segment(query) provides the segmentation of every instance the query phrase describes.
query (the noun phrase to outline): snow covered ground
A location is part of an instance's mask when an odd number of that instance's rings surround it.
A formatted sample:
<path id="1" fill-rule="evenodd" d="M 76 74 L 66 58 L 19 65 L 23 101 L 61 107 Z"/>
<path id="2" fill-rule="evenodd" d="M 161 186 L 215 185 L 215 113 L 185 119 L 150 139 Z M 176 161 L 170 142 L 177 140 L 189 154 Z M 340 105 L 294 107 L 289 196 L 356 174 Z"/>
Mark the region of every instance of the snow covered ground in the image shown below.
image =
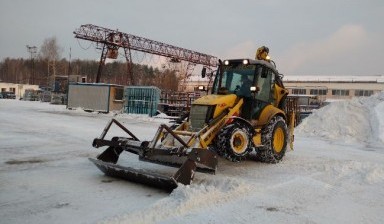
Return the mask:
<path id="1" fill-rule="evenodd" d="M 170 194 L 157 189 L 105 176 L 86 158 L 95 156 L 103 150 L 91 147 L 92 140 L 100 135 L 108 120 L 113 117 L 120 121 L 142 139 L 151 140 L 159 124 L 168 120 L 123 114 L 107 114 L 87 113 L 80 110 L 66 110 L 65 106 L 15 100 L 0 100 L 0 223 L 108 223 L 276 223 L 384 223 L 384 92 L 378 95 L 341 102 L 336 102 L 317 111 L 306 119 L 296 130 L 295 151 L 288 151 L 282 162 L 278 164 L 265 164 L 249 160 L 241 163 L 232 163 L 223 159 L 219 161 L 219 167 L 216 175 L 197 173 L 192 186 L 180 186 Z M 134 166 L 144 167 L 172 174 L 176 169 L 137 161 L 136 156 L 122 153 L 122 162 Z M 116 128 L 111 135 L 120 135 Z"/>

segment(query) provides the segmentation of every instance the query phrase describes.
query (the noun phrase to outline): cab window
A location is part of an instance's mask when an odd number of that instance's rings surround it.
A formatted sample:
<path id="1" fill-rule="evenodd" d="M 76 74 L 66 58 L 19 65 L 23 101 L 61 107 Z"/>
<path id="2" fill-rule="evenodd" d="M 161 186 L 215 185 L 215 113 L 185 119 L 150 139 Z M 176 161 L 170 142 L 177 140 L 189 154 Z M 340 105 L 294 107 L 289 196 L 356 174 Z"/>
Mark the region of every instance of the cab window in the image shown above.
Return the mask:
<path id="1" fill-rule="evenodd" d="M 257 92 L 256 97 L 256 99 L 266 102 L 270 102 L 271 100 L 272 81 L 273 73 L 269 68 L 262 66 L 258 69 L 257 74 L 257 86 L 261 89 Z"/>

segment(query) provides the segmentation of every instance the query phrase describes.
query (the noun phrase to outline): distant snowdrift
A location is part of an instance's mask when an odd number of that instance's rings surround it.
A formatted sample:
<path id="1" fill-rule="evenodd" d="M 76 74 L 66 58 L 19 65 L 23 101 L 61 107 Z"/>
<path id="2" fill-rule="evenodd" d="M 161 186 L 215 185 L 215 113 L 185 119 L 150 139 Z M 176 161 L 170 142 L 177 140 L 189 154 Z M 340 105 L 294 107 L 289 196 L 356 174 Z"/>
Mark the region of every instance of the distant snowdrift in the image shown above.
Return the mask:
<path id="1" fill-rule="evenodd" d="M 328 139 L 343 140 L 346 142 L 358 142 L 374 146 L 377 145 L 382 145 L 384 142 L 384 92 L 368 97 L 355 98 L 351 100 L 335 102 L 316 111 L 303 121 L 296 129 L 296 133 L 308 136 L 320 136 Z"/>

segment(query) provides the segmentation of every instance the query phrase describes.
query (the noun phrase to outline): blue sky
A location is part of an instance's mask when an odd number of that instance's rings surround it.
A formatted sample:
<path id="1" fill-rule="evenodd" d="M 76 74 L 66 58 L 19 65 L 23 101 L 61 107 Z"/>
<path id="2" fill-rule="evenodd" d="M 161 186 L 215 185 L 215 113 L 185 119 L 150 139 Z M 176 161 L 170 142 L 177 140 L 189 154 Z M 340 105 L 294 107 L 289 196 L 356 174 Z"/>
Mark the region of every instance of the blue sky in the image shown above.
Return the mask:
<path id="1" fill-rule="evenodd" d="M 84 24 L 92 24 L 109 28 L 185 48 L 213 55 L 223 59 L 228 58 L 253 58 L 256 50 L 260 46 L 265 45 L 270 48 L 270 54 L 276 63 L 280 72 L 287 75 L 382 75 L 384 54 L 384 1 L 380 0 L 289 0 L 241 0 L 235 1 L 221 0 L 196 0 L 192 1 L 172 0 L 118 0 L 114 1 L 88 0 L 80 1 L 68 0 L 64 1 L 42 0 L 27 1 L 23 0 L 0 0 L 0 61 L 7 57 L 18 58 L 29 58 L 26 45 L 40 47 L 45 38 L 56 37 L 63 50 L 62 57 L 69 58 L 69 49 L 71 48 L 72 58 L 97 60 L 101 55 L 89 42 L 75 39 L 72 31 Z"/>

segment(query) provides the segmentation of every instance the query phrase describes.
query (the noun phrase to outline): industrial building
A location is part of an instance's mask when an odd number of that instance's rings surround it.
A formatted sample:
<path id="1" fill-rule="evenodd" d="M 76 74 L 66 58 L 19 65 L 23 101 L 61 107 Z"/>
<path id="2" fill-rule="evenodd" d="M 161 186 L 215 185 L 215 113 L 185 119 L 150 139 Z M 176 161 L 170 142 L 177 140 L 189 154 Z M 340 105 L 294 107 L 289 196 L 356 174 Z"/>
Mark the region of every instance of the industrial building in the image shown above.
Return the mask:
<path id="1" fill-rule="evenodd" d="M 8 83 L 0 82 L 0 88 L 1 92 L 11 92 L 15 94 L 16 95 L 16 99 L 21 99 L 26 91 L 27 90 L 39 90 L 39 86 L 37 85 L 22 84 Z"/>
<path id="2" fill-rule="evenodd" d="M 369 96 L 379 92 L 384 91 L 384 75 L 356 76 L 292 76 L 288 75 L 283 77 L 284 83 L 291 95 L 301 95 L 316 96 L 320 101 L 350 99 L 353 97 L 365 96 Z M 206 80 L 199 80 L 189 81 L 186 86 L 186 91 L 191 92 L 198 91 L 198 86 L 208 86 L 208 79 Z"/>
<path id="3" fill-rule="evenodd" d="M 384 75 L 380 75 L 374 76 L 369 76 L 285 76 L 283 80 L 284 80 L 285 85 L 289 90 L 290 94 L 297 95 L 316 95 L 319 100 L 323 101 L 330 100 L 334 100 L 351 99 L 352 97 L 369 96 L 379 92 L 384 91 Z"/>

